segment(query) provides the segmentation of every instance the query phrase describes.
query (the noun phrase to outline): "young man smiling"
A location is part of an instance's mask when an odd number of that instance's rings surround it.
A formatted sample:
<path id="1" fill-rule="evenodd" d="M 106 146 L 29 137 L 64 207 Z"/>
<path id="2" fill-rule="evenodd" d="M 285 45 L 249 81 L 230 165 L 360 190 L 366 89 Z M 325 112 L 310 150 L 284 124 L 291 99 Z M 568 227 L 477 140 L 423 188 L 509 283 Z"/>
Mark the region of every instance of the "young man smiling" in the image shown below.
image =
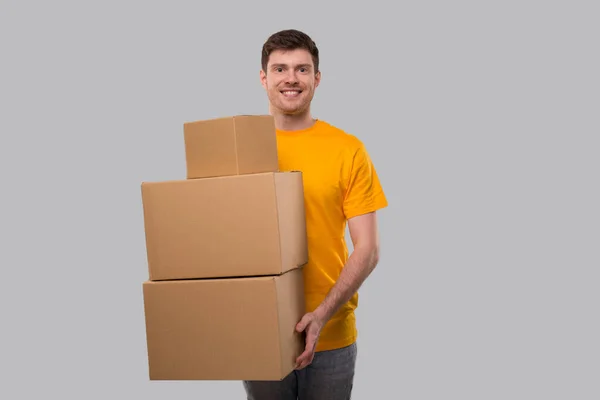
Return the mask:
<path id="1" fill-rule="evenodd" d="M 352 391 L 357 350 L 357 331 L 354 311 L 358 303 L 358 289 L 376 266 L 379 256 L 379 243 L 376 212 L 388 204 L 372 162 L 362 142 L 356 137 L 326 122 L 311 115 L 310 104 L 321 79 L 318 48 L 308 35 L 298 30 L 285 30 L 272 34 L 263 45 L 260 79 L 268 97 L 270 114 L 274 116 L 277 135 L 280 170 L 300 170 L 303 174 L 309 257 L 309 262 L 304 268 L 306 303 L 306 313 L 298 323 L 296 329 L 306 334 L 306 349 L 297 359 L 297 369 L 281 381 L 245 381 L 244 386 L 249 400 L 293 400 L 298 399 L 349 400 Z M 346 225 L 349 229 L 354 249 L 350 255 L 345 242 Z"/>

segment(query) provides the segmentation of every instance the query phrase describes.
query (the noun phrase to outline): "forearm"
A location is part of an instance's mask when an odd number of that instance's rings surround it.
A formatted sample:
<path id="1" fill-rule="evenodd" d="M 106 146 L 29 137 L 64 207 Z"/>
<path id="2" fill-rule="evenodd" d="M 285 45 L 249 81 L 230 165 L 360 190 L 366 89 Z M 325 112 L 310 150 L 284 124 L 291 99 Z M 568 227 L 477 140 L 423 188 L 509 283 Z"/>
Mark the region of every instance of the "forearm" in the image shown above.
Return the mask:
<path id="1" fill-rule="evenodd" d="M 376 251 L 369 248 L 359 248 L 354 249 L 347 261 L 338 279 L 323 301 L 314 312 L 324 321 L 328 321 L 343 304 L 350 300 L 371 273 L 377 264 L 378 258 Z"/>

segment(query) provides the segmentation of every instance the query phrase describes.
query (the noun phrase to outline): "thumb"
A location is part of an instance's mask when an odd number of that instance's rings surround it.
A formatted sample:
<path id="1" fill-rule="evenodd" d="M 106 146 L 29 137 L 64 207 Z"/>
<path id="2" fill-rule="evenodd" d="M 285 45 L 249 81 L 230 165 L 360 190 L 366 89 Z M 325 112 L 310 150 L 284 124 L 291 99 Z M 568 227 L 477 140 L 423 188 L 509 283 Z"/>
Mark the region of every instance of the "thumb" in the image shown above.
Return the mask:
<path id="1" fill-rule="evenodd" d="M 306 327 L 310 321 L 310 314 L 305 314 L 296 326 L 296 330 L 299 332 L 305 331 Z"/>

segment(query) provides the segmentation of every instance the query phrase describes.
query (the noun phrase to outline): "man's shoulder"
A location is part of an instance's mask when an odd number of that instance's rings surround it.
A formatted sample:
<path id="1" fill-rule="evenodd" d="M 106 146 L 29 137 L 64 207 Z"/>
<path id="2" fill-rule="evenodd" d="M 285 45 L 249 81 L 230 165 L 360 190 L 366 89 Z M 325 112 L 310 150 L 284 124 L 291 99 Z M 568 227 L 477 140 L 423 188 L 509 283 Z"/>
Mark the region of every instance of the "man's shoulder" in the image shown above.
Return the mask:
<path id="1" fill-rule="evenodd" d="M 363 143 L 358 136 L 352 133 L 347 130 L 333 124 L 327 121 L 318 119 L 321 129 L 327 132 L 327 136 L 331 138 L 336 140 L 339 144 L 354 150 L 363 147 Z"/>

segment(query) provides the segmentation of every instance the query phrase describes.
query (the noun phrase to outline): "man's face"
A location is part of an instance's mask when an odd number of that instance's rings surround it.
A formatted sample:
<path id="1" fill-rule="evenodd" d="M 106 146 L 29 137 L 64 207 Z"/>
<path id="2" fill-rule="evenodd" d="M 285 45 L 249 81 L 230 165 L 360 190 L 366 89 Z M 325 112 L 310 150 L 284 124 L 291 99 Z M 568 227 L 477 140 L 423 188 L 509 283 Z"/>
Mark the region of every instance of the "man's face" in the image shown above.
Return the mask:
<path id="1" fill-rule="evenodd" d="M 315 74 L 314 66 L 310 52 L 303 49 L 287 50 L 279 50 L 272 52 L 270 56 L 266 71 L 261 70 L 260 74 L 262 84 L 266 91 L 271 105 L 275 110 L 284 114 L 295 114 L 303 112 L 307 110 L 313 98 L 314 92 L 320 81 L 320 73 Z"/>

